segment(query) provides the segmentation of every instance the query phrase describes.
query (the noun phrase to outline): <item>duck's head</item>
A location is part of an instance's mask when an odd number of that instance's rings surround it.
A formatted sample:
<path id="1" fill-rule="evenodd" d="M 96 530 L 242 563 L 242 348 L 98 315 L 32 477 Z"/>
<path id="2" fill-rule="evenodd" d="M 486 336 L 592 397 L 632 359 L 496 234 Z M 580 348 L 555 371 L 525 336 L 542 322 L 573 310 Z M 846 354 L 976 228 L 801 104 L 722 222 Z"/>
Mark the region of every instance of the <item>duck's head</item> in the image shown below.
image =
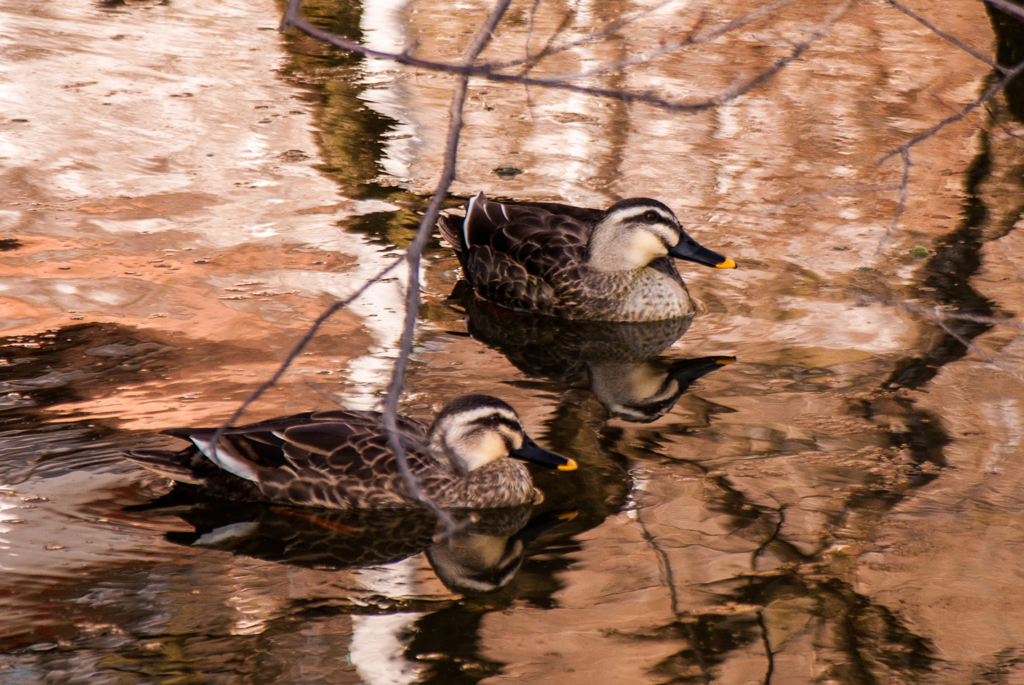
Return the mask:
<path id="1" fill-rule="evenodd" d="M 609 208 L 594 228 L 588 248 L 588 265 L 599 271 L 620 271 L 640 269 L 656 259 L 667 255 L 718 268 L 736 268 L 734 261 L 705 248 L 692 239 L 683 229 L 673 212 L 661 202 L 647 198 L 634 198 L 619 201 Z"/>
<path id="2" fill-rule="evenodd" d="M 543 449 L 527 436 L 522 427 L 518 415 L 510 405 L 494 397 L 485 395 L 463 395 L 447 403 L 436 416 L 428 435 L 430 447 L 436 451 L 445 454 L 462 470 L 468 472 L 500 459 L 512 457 L 565 471 L 577 469 L 576 461 Z"/>

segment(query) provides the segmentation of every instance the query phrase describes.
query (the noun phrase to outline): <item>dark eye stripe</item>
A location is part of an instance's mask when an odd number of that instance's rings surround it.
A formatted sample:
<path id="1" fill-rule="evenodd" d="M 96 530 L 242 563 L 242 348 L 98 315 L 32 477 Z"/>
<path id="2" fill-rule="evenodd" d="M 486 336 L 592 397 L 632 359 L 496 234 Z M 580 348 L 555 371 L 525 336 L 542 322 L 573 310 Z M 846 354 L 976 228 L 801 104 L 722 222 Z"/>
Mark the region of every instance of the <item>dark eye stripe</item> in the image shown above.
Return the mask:
<path id="1" fill-rule="evenodd" d="M 624 221 L 637 221 L 652 224 L 660 223 L 668 226 L 675 227 L 676 223 L 671 217 L 664 215 L 662 212 L 651 209 L 649 209 L 643 212 L 634 214 L 623 218 Z"/>
<path id="2" fill-rule="evenodd" d="M 469 423 L 473 426 L 494 427 L 501 425 L 505 426 L 516 432 L 521 432 L 522 429 L 519 423 L 499 415 L 489 415 L 474 420 Z"/>

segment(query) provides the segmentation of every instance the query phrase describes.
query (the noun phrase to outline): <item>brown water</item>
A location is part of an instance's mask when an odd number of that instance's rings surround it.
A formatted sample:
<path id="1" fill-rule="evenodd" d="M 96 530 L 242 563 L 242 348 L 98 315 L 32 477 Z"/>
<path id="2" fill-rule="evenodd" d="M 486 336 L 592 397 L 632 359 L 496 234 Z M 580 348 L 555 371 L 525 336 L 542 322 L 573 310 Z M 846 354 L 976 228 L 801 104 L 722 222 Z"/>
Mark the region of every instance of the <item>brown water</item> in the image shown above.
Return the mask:
<path id="1" fill-rule="evenodd" d="M 859 298 L 885 298 L 1017 321 L 1021 302 L 1022 126 L 1001 96 L 913 150 L 907 207 L 889 238 L 903 171 L 898 157 L 878 165 L 884 154 L 976 97 L 992 82 L 991 69 L 882 2 L 858 2 L 772 83 L 718 108 L 692 115 L 532 88 L 472 82 L 454 193 L 606 206 L 619 197 L 647 195 L 669 203 L 696 239 L 740 263 L 736 272 L 682 267 L 691 290 L 707 308 L 687 329 L 601 330 L 530 324 L 450 296 L 460 276 L 454 255 L 437 241 L 426 258 L 422 320 L 403 411 L 426 420 L 438 404 L 467 390 L 497 394 L 517 407 L 533 437 L 581 463 L 574 474 L 538 474 L 546 502 L 521 520 L 480 523 L 473 539 L 512 552 L 514 574 L 496 592 L 463 594 L 451 574 L 464 568 L 414 521 L 311 516 L 167 500 L 168 484 L 118 456 L 125 449 L 173 444 L 161 428 L 218 424 L 274 367 L 315 316 L 393 258 L 410 237 L 439 171 L 451 79 L 377 62 L 339 56 L 305 37 L 275 33 L 281 7 L 271 2 L 0 2 L 0 409 L 0 683 L 286 683 L 1021 682 L 1024 678 L 1024 603 L 1019 560 L 1024 556 L 1022 342 L 1017 329 L 953 321 L 951 329 L 1010 368 L 991 366 L 925 317 Z M 380 285 L 327 326 L 290 374 L 251 411 L 250 420 L 329 407 L 371 408 L 382 398 L 400 326 L 402 285 L 400 278 Z M 732 34 L 591 83 L 698 100 L 768 66 L 828 16 L 835 4 L 800 2 Z M 323 25 L 378 47 L 400 49 L 418 40 L 419 55 L 454 60 L 488 8 L 487 2 L 321 2 L 307 11 Z M 738 1 L 666 8 L 607 40 L 566 53 L 535 74 L 573 73 L 657 47 L 660 39 L 718 26 L 758 6 Z M 980 2 L 915 3 L 915 8 L 982 53 L 995 54 L 998 39 Z M 532 2 L 515 2 L 485 59 L 521 58 Z M 570 39 L 638 8 L 631 3 L 578 3 L 566 27 Z M 532 26 L 535 52 L 564 18 L 566 2 L 541 3 Z"/>

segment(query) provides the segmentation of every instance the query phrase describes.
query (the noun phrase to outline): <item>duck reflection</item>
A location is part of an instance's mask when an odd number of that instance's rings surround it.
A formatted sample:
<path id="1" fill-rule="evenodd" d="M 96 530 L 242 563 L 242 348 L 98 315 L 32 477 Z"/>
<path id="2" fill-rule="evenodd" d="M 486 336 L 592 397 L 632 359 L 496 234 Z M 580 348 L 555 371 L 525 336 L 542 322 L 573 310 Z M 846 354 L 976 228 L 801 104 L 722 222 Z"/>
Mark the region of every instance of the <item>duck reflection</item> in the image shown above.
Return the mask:
<path id="1" fill-rule="evenodd" d="M 519 569 L 533 540 L 577 516 L 575 511 L 549 511 L 537 514 L 530 505 L 496 510 L 449 510 L 457 524 L 457 533 L 445 537 L 434 515 L 425 510 L 331 510 L 242 502 L 212 497 L 193 487 L 179 484 L 168 494 L 155 501 L 128 510 L 174 514 L 195 528 L 193 532 L 167 532 L 166 539 L 177 544 L 227 551 L 237 555 L 319 569 L 336 570 L 395 563 L 422 552 L 443 584 L 455 593 L 468 594 L 490 593 L 506 586 Z"/>
<path id="2" fill-rule="evenodd" d="M 465 310 L 467 330 L 471 336 L 498 351 L 527 376 L 547 378 L 568 386 L 587 385 L 611 417 L 638 423 L 648 423 L 656 420 L 670 410 L 693 383 L 705 375 L 735 361 L 732 356 L 713 356 L 690 359 L 671 359 L 659 355 L 686 333 L 693 317 L 653 322 L 627 323 L 561 320 L 518 313 L 477 298 L 468 282 L 459 281 L 448 303 Z"/>

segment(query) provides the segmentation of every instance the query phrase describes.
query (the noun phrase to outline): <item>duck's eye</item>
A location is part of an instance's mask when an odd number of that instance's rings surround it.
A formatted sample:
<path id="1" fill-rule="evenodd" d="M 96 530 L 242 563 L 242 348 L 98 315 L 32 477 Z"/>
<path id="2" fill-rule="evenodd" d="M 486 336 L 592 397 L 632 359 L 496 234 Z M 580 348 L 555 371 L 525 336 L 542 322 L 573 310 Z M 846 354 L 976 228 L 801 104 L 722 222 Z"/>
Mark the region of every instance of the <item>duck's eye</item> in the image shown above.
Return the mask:
<path id="1" fill-rule="evenodd" d="M 659 216 L 654 210 L 649 210 L 643 214 L 643 220 L 648 223 L 653 223 L 659 220 Z"/>

